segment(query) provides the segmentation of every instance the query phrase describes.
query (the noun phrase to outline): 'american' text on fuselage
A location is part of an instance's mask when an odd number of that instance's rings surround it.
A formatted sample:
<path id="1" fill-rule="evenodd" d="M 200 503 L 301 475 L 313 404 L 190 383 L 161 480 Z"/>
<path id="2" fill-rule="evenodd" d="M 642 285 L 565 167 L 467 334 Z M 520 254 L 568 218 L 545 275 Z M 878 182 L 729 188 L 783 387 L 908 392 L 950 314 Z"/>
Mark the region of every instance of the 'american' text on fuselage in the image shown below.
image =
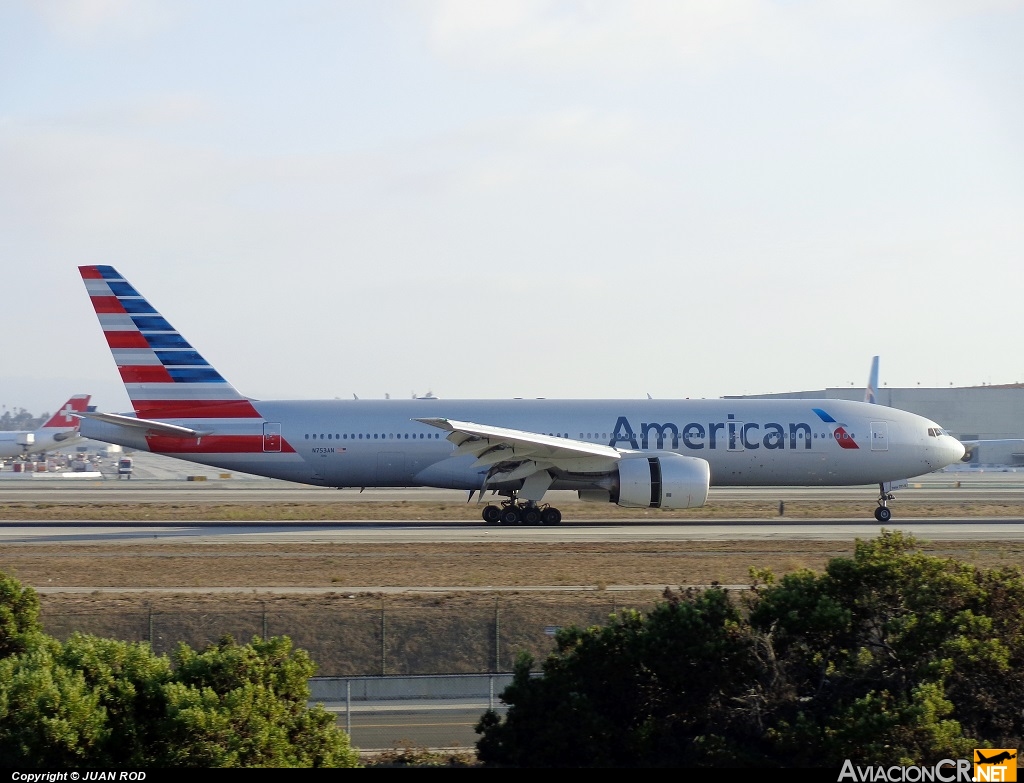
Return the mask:
<path id="1" fill-rule="evenodd" d="M 728 414 L 728 422 L 710 422 L 706 425 L 694 422 L 688 423 L 680 427 L 674 423 L 641 423 L 639 437 L 625 416 L 619 416 L 608 445 L 634 449 L 647 449 L 651 447 L 652 433 L 655 437 L 654 449 L 665 449 L 667 436 L 671 440 L 667 448 L 677 450 L 681 441 L 685 448 L 695 450 L 720 448 L 720 432 L 725 438 L 726 448 L 730 450 L 767 448 L 776 449 L 788 449 L 812 449 L 812 426 L 805 422 L 790 423 L 786 426 L 775 422 L 760 423 L 736 421 L 734 414 Z"/>

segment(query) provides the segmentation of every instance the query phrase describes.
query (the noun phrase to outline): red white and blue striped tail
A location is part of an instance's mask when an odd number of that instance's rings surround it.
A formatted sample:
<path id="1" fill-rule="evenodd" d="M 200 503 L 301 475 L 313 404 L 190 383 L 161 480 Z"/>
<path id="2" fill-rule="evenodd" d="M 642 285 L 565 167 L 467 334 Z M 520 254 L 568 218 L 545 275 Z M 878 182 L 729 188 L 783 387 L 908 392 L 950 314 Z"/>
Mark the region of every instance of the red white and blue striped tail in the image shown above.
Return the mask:
<path id="1" fill-rule="evenodd" d="M 250 401 L 236 390 L 113 267 L 99 265 L 78 267 L 130 399 L 138 417 L 148 419 L 187 418 L 261 418 Z"/>

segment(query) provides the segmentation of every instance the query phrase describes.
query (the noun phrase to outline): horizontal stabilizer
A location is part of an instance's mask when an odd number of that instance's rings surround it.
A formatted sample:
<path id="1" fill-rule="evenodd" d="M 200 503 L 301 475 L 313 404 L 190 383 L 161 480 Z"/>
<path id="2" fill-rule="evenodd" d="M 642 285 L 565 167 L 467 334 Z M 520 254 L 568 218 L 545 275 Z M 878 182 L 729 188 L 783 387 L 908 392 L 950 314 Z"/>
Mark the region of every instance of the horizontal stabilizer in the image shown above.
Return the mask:
<path id="1" fill-rule="evenodd" d="M 161 421 L 150 420 L 116 414 L 93 412 L 82 412 L 75 415 L 133 429 L 145 430 L 147 434 L 156 434 L 180 438 L 197 439 L 210 434 L 212 431 L 202 431 Z"/>

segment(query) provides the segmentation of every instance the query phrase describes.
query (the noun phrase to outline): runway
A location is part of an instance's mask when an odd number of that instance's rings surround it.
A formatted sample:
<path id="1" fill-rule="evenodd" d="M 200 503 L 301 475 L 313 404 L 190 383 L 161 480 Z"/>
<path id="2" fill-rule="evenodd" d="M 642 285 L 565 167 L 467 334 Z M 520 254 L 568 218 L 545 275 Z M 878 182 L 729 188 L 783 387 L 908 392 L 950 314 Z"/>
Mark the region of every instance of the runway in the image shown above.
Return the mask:
<path id="1" fill-rule="evenodd" d="M 214 503 L 322 503 L 408 502 L 467 503 L 468 493 L 463 491 L 425 488 L 340 489 L 306 486 L 266 479 L 254 480 L 215 479 L 202 481 L 172 480 L 119 481 L 111 478 L 76 480 L 43 477 L 29 480 L 7 478 L 0 482 L 0 503 L 60 502 L 65 503 L 172 503 L 191 502 Z M 904 499 L 925 502 L 960 500 L 991 503 L 1024 501 L 1024 477 L 1023 473 L 934 474 L 912 480 L 908 487 L 897 492 L 897 501 Z M 878 494 L 875 486 L 845 487 L 711 487 L 707 506 L 714 506 L 715 502 L 748 501 L 776 502 L 814 499 L 842 501 L 863 500 L 869 510 Z M 551 491 L 545 497 L 545 502 L 558 506 L 580 503 L 575 492 Z"/>
<path id="2" fill-rule="evenodd" d="M 77 521 L 59 522 L 10 522 L 0 525 L 0 544 L 11 546 L 31 544 L 146 544 L 150 545 L 213 544 L 353 544 L 482 543 L 549 543 L 725 541 L 803 540 L 808 541 L 849 541 L 877 536 L 883 529 L 904 531 L 920 539 L 935 541 L 1024 541 L 1024 518 L 948 519 L 893 520 L 884 526 L 874 521 L 829 520 L 771 521 L 729 520 L 651 523 L 647 521 L 574 521 L 553 527 L 495 526 L 471 523 L 351 521 L 328 523 L 283 522 L 241 523 L 201 522 L 183 523 L 136 521 L 115 523 Z"/>

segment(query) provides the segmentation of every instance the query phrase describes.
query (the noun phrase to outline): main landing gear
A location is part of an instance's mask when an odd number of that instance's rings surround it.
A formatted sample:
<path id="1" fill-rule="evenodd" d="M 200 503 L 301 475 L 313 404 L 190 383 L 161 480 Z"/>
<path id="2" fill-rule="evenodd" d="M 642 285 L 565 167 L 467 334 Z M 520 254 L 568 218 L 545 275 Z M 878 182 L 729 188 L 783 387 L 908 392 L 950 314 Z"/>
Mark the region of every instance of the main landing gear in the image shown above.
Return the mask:
<path id="1" fill-rule="evenodd" d="M 878 506 L 875 510 L 874 515 L 877 521 L 883 523 L 887 522 L 891 519 L 892 513 L 888 507 L 887 502 L 895 499 L 891 492 L 886 492 L 884 485 L 879 484 L 880 494 L 878 501 Z"/>
<path id="2" fill-rule="evenodd" d="M 561 521 L 561 512 L 557 509 L 548 505 L 540 506 L 531 501 L 519 503 L 513 498 L 502 502 L 501 506 L 489 505 L 482 510 L 482 518 L 488 524 L 494 524 L 513 525 L 517 524 L 530 525 L 558 525 Z"/>

